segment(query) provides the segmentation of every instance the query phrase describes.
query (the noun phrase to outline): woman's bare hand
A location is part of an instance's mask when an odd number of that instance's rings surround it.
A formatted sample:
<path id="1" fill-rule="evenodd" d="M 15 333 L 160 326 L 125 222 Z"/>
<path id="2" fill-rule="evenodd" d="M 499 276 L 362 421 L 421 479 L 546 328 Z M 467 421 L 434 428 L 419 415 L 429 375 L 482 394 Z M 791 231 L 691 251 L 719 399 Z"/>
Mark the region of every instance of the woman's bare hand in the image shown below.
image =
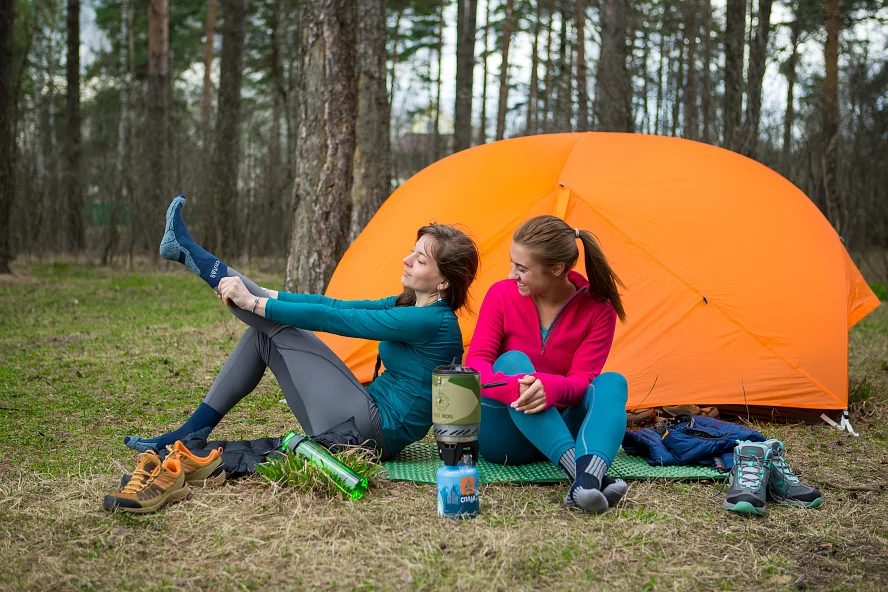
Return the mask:
<path id="1" fill-rule="evenodd" d="M 220 282 L 218 286 L 218 292 L 224 304 L 228 305 L 232 303 L 242 309 L 249 309 L 256 297 L 252 295 L 239 277 L 224 277 Z"/>
<path id="2" fill-rule="evenodd" d="M 546 393 L 542 381 L 531 375 L 526 375 L 518 379 L 519 385 L 519 398 L 510 405 L 517 410 L 527 413 L 537 413 L 546 409 Z"/>

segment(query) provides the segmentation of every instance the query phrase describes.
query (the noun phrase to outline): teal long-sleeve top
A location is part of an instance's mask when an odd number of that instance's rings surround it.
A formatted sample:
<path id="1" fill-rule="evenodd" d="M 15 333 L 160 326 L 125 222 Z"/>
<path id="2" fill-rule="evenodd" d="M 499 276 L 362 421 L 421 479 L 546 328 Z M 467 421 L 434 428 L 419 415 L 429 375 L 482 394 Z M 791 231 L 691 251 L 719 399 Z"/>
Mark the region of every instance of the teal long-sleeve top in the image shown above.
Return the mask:
<path id="1" fill-rule="evenodd" d="M 379 354 L 386 369 L 366 388 L 379 411 L 382 430 L 391 455 L 425 436 L 431 426 L 432 370 L 437 366 L 461 360 L 463 353 L 462 336 L 455 313 L 446 301 L 440 300 L 426 307 L 409 306 L 395 307 L 395 296 L 378 300 L 337 300 L 318 295 L 279 293 L 277 300 L 269 299 L 265 308 L 266 319 L 306 330 L 326 332 L 344 336 L 379 341 Z"/>

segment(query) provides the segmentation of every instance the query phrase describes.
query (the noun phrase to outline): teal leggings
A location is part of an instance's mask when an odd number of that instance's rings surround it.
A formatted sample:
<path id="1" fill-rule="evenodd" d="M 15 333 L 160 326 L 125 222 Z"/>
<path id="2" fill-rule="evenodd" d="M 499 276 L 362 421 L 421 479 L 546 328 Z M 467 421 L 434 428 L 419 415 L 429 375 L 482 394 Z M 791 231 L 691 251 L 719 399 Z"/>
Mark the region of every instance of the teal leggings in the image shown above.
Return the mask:
<path id="1" fill-rule="evenodd" d="M 609 372 L 599 375 L 588 387 L 581 403 L 559 412 L 554 406 L 536 414 L 526 414 L 498 401 L 482 398 L 482 414 L 479 444 L 481 455 L 490 462 L 518 465 L 537 461 L 545 457 L 557 464 L 565 452 L 576 447 L 576 457 L 591 454 L 599 456 L 610 466 L 624 436 L 626 424 L 627 381 L 621 374 Z M 535 371 L 528 355 L 517 351 L 508 351 L 498 358 L 493 367 L 494 371 L 509 375 L 529 374 Z"/>

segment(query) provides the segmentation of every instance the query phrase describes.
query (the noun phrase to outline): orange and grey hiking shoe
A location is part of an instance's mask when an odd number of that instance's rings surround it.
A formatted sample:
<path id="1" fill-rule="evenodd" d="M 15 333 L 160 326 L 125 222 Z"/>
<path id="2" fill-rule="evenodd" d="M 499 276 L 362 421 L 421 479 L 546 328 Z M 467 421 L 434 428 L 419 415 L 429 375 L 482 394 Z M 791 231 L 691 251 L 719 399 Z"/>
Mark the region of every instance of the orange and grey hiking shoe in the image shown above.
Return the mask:
<path id="1" fill-rule="evenodd" d="M 207 457 L 199 457 L 192 452 L 178 439 L 174 444 L 167 446 L 168 454 L 167 458 L 176 458 L 181 462 L 185 475 L 185 482 L 192 487 L 216 487 L 222 485 L 226 478 L 226 473 L 222 465 L 222 448 L 213 449 Z"/>
<path id="2" fill-rule="evenodd" d="M 190 488 L 185 482 L 185 476 L 182 464 L 177 458 L 167 458 L 162 463 L 156 453 L 149 451 L 139 455 L 136 468 L 127 483 L 117 493 L 105 496 L 103 505 L 106 510 L 118 510 L 136 513 L 148 513 L 156 511 L 168 503 L 185 499 L 190 493 Z"/>

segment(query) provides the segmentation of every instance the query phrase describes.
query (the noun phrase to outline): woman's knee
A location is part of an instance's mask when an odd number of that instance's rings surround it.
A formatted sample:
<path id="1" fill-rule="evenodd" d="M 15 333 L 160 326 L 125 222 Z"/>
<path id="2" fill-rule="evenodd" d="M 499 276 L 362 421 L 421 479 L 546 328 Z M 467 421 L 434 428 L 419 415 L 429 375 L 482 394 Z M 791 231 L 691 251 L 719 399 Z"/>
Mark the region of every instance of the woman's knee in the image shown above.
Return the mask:
<path id="1" fill-rule="evenodd" d="M 607 392 L 607 400 L 622 404 L 624 408 L 628 398 L 628 382 L 622 374 L 614 372 L 606 372 L 594 379 L 587 392 L 587 395 L 594 395 L 597 390 L 599 394 Z"/>
<path id="2" fill-rule="evenodd" d="M 534 372 L 535 369 L 528 355 L 520 351 L 512 350 L 504 353 L 494 362 L 493 367 L 494 372 L 500 372 L 507 375 L 526 374 Z"/>

